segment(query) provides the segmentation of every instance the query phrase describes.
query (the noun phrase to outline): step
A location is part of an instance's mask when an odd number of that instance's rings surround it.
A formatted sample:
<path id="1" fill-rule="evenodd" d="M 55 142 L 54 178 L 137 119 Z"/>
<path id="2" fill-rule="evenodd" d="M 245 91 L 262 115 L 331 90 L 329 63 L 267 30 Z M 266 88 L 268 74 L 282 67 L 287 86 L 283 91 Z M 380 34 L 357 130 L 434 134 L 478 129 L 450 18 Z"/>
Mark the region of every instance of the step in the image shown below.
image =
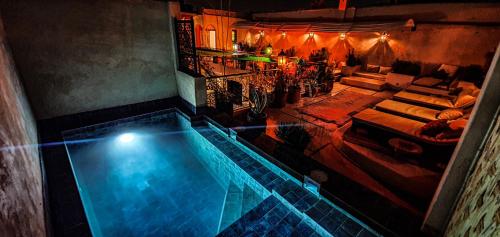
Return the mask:
<path id="1" fill-rule="evenodd" d="M 371 79 L 362 77 L 352 76 L 350 77 L 344 77 L 341 79 L 341 83 L 344 84 L 352 86 L 364 88 L 379 91 L 383 90 L 385 86 L 386 82 L 381 80 Z"/>
<path id="2" fill-rule="evenodd" d="M 242 207 L 243 196 L 243 192 L 237 185 L 232 182 L 230 182 L 225 198 L 224 205 L 219 223 L 218 232 L 222 231 L 230 225 L 235 221 L 241 217 Z"/>
<path id="3" fill-rule="evenodd" d="M 245 183 L 243 190 L 243 196 L 241 212 L 241 216 L 245 215 L 248 212 L 254 208 L 260 203 L 262 202 L 263 198 L 257 193 L 249 186 Z"/>

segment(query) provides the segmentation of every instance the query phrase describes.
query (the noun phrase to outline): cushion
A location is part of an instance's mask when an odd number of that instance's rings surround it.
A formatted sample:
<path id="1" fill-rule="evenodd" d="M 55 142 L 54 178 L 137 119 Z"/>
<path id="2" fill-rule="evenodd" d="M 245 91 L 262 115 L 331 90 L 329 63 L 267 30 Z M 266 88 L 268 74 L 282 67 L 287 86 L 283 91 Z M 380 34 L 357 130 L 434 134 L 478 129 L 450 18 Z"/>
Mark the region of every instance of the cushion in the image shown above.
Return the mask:
<path id="1" fill-rule="evenodd" d="M 388 66 L 389 67 L 381 66 L 380 65 L 379 71 L 378 73 L 386 75 L 390 72 L 392 71 L 392 67 Z"/>
<path id="2" fill-rule="evenodd" d="M 367 64 L 366 69 L 367 72 L 376 73 L 380 72 L 379 71 L 380 66 L 378 65 Z"/>
<path id="3" fill-rule="evenodd" d="M 421 130 L 421 134 L 433 137 L 437 136 L 438 134 L 443 132 L 444 131 L 449 128 L 449 126 L 447 122 L 447 120 L 443 119 L 438 119 L 440 120 L 436 120 L 429 122 L 423 126 L 422 126 Z"/>
<path id="4" fill-rule="evenodd" d="M 454 77 L 458 69 L 458 66 L 450 65 L 446 64 L 442 64 L 438 69 L 437 71 L 443 70 L 444 71 L 448 74 L 448 77 Z"/>
<path id="5" fill-rule="evenodd" d="M 398 100 L 407 101 L 411 103 L 423 104 L 424 105 L 429 106 L 446 109 L 455 107 L 450 99 L 443 97 L 431 96 L 414 93 L 403 91 L 401 91 L 393 95 L 393 98 Z"/>
<path id="6" fill-rule="evenodd" d="M 459 94 L 463 89 L 463 87 L 458 87 L 450 89 L 448 94 L 451 95 L 459 95 Z"/>
<path id="7" fill-rule="evenodd" d="M 445 70 L 441 69 L 433 72 L 432 72 L 431 76 L 434 78 L 442 79 L 446 79 L 450 76 L 448 74 Z"/>
<path id="8" fill-rule="evenodd" d="M 410 117 L 425 121 L 430 121 L 435 120 L 439 113 L 439 110 L 432 109 L 411 104 L 386 99 L 375 106 L 377 110 L 387 111 L 393 114 L 400 114 L 407 117 Z"/>
<path id="9" fill-rule="evenodd" d="M 417 85 L 422 86 L 432 87 L 437 85 L 443 82 L 443 80 L 437 78 L 429 77 L 423 77 L 414 81 L 413 84 Z"/>
<path id="10" fill-rule="evenodd" d="M 466 119 L 457 119 L 457 120 L 450 122 L 449 125 L 450 129 L 455 130 L 461 129 L 463 130 L 467 124 L 468 120 Z"/>
<path id="11" fill-rule="evenodd" d="M 471 106 L 475 103 L 476 99 L 477 98 L 471 95 L 461 93 L 457 98 L 454 104 L 454 107 L 457 108 L 465 108 Z"/>
<path id="12" fill-rule="evenodd" d="M 437 115 L 437 119 L 452 120 L 458 119 L 459 118 L 463 116 L 463 111 L 459 109 L 446 109 L 442 111 Z"/>
<path id="13" fill-rule="evenodd" d="M 451 129 L 446 129 L 442 132 L 440 133 L 435 137 L 438 139 L 450 139 L 459 138 L 461 135 L 463 131 L 463 129 L 459 129 L 455 130 Z"/>

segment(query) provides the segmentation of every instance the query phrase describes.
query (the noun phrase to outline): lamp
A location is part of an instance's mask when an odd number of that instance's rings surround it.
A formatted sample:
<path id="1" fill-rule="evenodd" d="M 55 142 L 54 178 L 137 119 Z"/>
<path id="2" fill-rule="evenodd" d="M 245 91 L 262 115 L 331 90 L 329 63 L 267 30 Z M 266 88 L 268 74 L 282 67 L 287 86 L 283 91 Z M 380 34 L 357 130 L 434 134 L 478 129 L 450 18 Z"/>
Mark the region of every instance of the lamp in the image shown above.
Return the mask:
<path id="1" fill-rule="evenodd" d="M 340 34 L 339 32 L 339 39 L 343 41 L 344 40 L 346 39 L 346 33 L 345 32 L 341 32 Z"/>
<path id="2" fill-rule="evenodd" d="M 265 49 L 265 54 L 270 55 L 272 54 L 273 49 L 270 43 Z"/>
<path id="3" fill-rule="evenodd" d="M 386 42 L 387 38 L 388 38 L 388 34 L 385 32 L 383 32 L 380 36 L 379 41 L 383 43 Z"/>
<path id="4" fill-rule="evenodd" d="M 282 48 L 280 52 L 278 55 L 278 65 L 285 65 L 286 63 L 286 54 Z"/>
<path id="5" fill-rule="evenodd" d="M 264 35 L 264 31 L 262 29 L 259 33 L 262 38 Z"/>
<path id="6" fill-rule="evenodd" d="M 314 32 L 310 32 L 309 34 L 309 38 L 313 38 L 314 36 Z"/>
<path id="7" fill-rule="evenodd" d="M 284 31 L 283 30 L 281 34 L 282 38 L 285 38 L 286 36 L 286 32 Z"/>
<path id="8" fill-rule="evenodd" d="M 237 52 L 239 48 L 239 47 L 237 43 L 234 43 L 233 46 L 233 51 Z"/>

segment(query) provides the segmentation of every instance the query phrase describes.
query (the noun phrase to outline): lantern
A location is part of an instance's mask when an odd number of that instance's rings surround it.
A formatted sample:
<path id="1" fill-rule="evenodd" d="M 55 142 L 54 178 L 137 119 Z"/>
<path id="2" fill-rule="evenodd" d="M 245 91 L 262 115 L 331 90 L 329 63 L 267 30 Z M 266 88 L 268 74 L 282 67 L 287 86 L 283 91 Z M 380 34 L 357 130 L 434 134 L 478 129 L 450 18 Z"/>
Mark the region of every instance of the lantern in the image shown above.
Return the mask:
<path id="1" fill-rule="evenodd" d="M 233 46 L 233 51 L 236 52 L 238 51 L 239 47 L 237 43 L 234 43 Z"/>
<path id="2" fill-rule="evenodd" d="M 346 39 L 346 33 L 345 32 L 341 32 L 340 34 L 339 32 L 339 39 L 343 41 L 344 40 Z"/>
<path id="3" fill-rule="evenodd" d="M 388 34 L 385 32 L 383 32 L 380 36 L 379 41 L 383 43 L 386 42 L 387 38 L 388 38 Z"/>
<path id="4" fill-rule="evenodd" d="M 282 66 L 286 64 L 286 54 L 282 48 L 280 52 L 278 55 L 278 65 Z"/>
<path id="5" fill-rule="evenodd" d="M 270 55 L 272 54 L 273 49 L 270 43 L 265 49 L 265 54 Z"/>

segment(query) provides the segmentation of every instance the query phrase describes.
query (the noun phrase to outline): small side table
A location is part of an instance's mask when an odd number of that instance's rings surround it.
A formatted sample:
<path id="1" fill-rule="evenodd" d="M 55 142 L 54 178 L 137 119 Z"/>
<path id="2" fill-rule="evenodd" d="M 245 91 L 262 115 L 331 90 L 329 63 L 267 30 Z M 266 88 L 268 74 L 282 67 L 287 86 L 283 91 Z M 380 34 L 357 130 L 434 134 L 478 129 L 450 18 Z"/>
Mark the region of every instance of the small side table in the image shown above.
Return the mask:
<path id="1" fill-rule="evenodd" d="M 423 148 L 419 145 L 413 142 L 409 141 L 399 138 L 390 138 L 388 142 L 389 144 L 393 149 L 397 157 L 398 156 L 406 156 L 417 157 L 421 156 L 423 152 Z"/>

